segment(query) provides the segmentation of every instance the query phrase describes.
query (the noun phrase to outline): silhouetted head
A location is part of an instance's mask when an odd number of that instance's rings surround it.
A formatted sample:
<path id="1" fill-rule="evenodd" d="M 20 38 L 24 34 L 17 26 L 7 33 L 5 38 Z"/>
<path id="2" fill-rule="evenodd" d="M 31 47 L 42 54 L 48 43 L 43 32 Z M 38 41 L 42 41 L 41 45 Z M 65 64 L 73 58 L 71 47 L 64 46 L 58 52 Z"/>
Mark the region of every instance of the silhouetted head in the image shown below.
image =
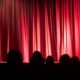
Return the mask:
<path id="1" fill-rule="evenodd" d="M 7 58 L 7 63 L 12 64 L 21 64 L 22 62 L 22 57 L 20 52 L 18 51 L 12 50 L 8 53 Z"/>
<path id="2" fill-rule="evenodd" d="M 79 60 L 77 56 L 73 56 L 71 59 L 71 63 L 74 64 L 79 64 Z"/>
<path id="3" fill-rule="evenodd" d="M 61 64 L 70 64 L 71 61 L 69 56 L 66 54 L 65 54 L 61 56 L 59 61 L 60 61 Z"/>
<path id="4" fill-rule="evenodd" d="M 30 63 L 33 64 L 44 64 L 44 60 L 45 61 L 40 52 L 39 51 L 35 51 L 32 56 L 30 60 Z"/>
<path id="5" fill-rule="evenodd" d="M 48 56 L 46 59 L 46 64 L 53 64 L 54 62 L 54 60 L 52 56 Z"/>

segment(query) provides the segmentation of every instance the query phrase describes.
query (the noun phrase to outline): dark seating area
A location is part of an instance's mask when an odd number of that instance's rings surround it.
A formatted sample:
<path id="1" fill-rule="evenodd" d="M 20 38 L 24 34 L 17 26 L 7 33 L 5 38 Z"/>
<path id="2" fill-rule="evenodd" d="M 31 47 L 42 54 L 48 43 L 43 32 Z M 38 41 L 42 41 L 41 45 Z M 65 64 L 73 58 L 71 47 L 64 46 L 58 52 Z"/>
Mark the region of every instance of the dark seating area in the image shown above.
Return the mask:
<path id="1" fill-rule="evenodd" d="M 66 54 L 62 55 L 59 61 L 60 61 L 59 63 L 55 63 L 53 58 L 51 57 L 53 56 L 48 56 L 45 61 L 45 59 L 44 59 L 40 53 L 41 52 L 35 51 L 34 53 L 30 60 L 30 63 L 24 63 L 22 62 L 22 58 L 20 54 L 20 52 L 12 50 L 12 51 L 9 52 L 7 58 L 7 63 L 0 63 L 0 71 L 1 75 L 0 76 L 3 76 L 1 77 L 9 79 L 11 80 L 11 76 L 13 79 L 18 79 L 22 78 L 25 79 L 23 78 L 28 79 L 39 79 L 37 78 L 41 79 L 46 78 L 44 79 L 48 78 L 46 79 L 54 78 L 52 79 L 57 78 L 55 79 L 60 78 L 67 77 L 65 78 L 73 77 L 73 78 L 80 75 L 79 72 L 80 74 L 80 63 L 79 59 L 75 56 L 71 58 Z"/>

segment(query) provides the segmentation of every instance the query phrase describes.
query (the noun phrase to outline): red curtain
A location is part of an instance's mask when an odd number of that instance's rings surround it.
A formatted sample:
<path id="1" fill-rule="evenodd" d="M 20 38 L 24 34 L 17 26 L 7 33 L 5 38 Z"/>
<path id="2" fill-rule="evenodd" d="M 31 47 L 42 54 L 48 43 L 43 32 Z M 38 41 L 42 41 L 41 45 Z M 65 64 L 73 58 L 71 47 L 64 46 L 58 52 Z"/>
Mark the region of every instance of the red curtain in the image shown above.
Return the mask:
<path id="1" fill-rule="evenodd" d="M 75 55 L 79 57 L 80 57 L 80 20 L 80 0 L 0 0 L 0 62 L 6 61 L 6 57 L 8 52 L 12 49 L 21 51 L 21 52 L 23 56 L 23 61 L 25 62 L 29 62 L 30 57 L 32 56 L 33 52 L 37 50 L 41 52 L 44 58 L 45 58 L 49 55 L 52 55 L 55 61 L 58 61 L 61 55 L 62 55 L 66 53 L 71 57 Z"/>

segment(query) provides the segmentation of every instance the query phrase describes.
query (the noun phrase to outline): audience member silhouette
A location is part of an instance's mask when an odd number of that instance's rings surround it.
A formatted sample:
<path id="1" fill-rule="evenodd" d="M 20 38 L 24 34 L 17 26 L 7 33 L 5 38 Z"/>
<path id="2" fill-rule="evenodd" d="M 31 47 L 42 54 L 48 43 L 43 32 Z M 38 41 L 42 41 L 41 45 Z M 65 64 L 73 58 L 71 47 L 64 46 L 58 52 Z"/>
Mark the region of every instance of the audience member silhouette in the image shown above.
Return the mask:
<path id="1" fill-rule="evenodd" d="M 44 64 L 45 60 L 44 59 L 39 51 L 35 51 L 32 56 L 30 60 L 30 63 L 33 64 Z"/>
<path id="2" fill-rule="evenodd" d="M 2 74 L 3 70 L 7 72 L 6 73 L 11 76 L 11 75 L 17 77 L 15 76 L 22 77 L 20 76 L 26 77 L 26 75 L 30 77 L 31 75 L 35 77 L 36 79 L 36 75 L 43 78 L 44 74 L 48 75 L 44 77 L 50 77 L 48 78 L 53 77 L 54 79 L 54 75 L 58 75 L 62 76 L 62 77 L 66 75 L 69 76 L 72 74 L 76 75 L 77 71 L 79 71 L 80 73 L 79 67 L 80 69 L 79 62 L 79 60 L 77 56 L 73 56 L 70 60 L 70 57 L 66 54 L 65 54 L 61 56 L 59 61 L 60 61 L 61 64 L 56 64 L 55 65 L 54 60 L 52 56 L 48 56 L 46 59 L 46 64 L 50 64 L 48 65 L 42 65 L 40 64 L 44 64 L 45 60 L 44 59 L 39 51 L 35 51 L 33 54 L 33 55 L 30 60 L 30 64 L 34 64 L 29 66 L 27 63 L 26 65 L 22 64 L 22 58 L 21 53 L 18 51 L 12 50 L 8 53 L 7 58 L 7 63 L 12 65 L 10 67 L 10 65 L 5 69 L 2 70 L 2 67 L 1 70 L 0 70 Z M 78 67 L 72 66 L 74 65 L 70 65 L 68 64 L 72 64 L 70 63 L 75 64 L 79 64 L 79 65 L 76 66 Z M 23 65 L 21 66 L 13 66 L 15 65 L 19 65 L 17 64 L 21 64 Z M 64 64 L 66 64 L 70 66 L 64 66 L 66 65 Z M 38 66 L 34 66 L 37 64 L 38 64 Z M 23 72 L 27 72 L 26 74 Z M 4 73 L 3 74 L 4 76 Z M 23 73 L 25 74 L 22 74 Z"/>
<path id="3" fill-rule="evenodd" d="M 70 57 L 66 54 L 65 54 L 61 56 L 59 61 L 60 61 L 61 64 L 70 64 L 71 62 L 71 61 Z"/>
<path id="4" fill-rule="evenodd" d="M 74 64 L 79 64 L 79 60 L 77 56 L 73 56 L 71 59 L 71 63 Z"/>
<path id="5" fill-rule="evenodd" d="M 22 57 L 20 52 L 15 50 L 12 50 L 8 53 L 7 58 L 7 63 L 10 64 L 15 64 L 15 65 L 23 63 L 22 62 Z"/>
<path id="6" fill-rule="evenodd" d="M 46 59 L 46 64 L 53 64 L 54 62 L 54 60 L 52 56 L 48 56 Z"/>

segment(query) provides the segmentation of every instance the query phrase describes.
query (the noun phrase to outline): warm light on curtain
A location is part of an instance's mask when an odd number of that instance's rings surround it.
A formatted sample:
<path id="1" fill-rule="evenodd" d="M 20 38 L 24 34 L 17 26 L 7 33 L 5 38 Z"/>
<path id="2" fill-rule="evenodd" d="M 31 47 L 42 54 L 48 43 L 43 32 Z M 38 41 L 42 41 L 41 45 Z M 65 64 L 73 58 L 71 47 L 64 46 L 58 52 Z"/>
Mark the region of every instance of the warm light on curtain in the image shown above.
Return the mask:
<path id="1" fill-rule="evenodd" d="M 42 52 L 43 57 L 45 58 L 49 55 L 52 55 L 56 62 L 57 61 L 58 61 L 61 55 L 66 53 L 70 55 L 71 56 L 77 55 L 80 59 L 80 0 L 0 0 L 0 62 L 5 61 L 6 61 L 7 52 L 8 52 L 12 49 L 18 50 L 21 51 L 23 56 L 24 62 L 29 62 L 30 57 L 31 57 L 33 52 L 37 50 L 41 52 Z"/>

